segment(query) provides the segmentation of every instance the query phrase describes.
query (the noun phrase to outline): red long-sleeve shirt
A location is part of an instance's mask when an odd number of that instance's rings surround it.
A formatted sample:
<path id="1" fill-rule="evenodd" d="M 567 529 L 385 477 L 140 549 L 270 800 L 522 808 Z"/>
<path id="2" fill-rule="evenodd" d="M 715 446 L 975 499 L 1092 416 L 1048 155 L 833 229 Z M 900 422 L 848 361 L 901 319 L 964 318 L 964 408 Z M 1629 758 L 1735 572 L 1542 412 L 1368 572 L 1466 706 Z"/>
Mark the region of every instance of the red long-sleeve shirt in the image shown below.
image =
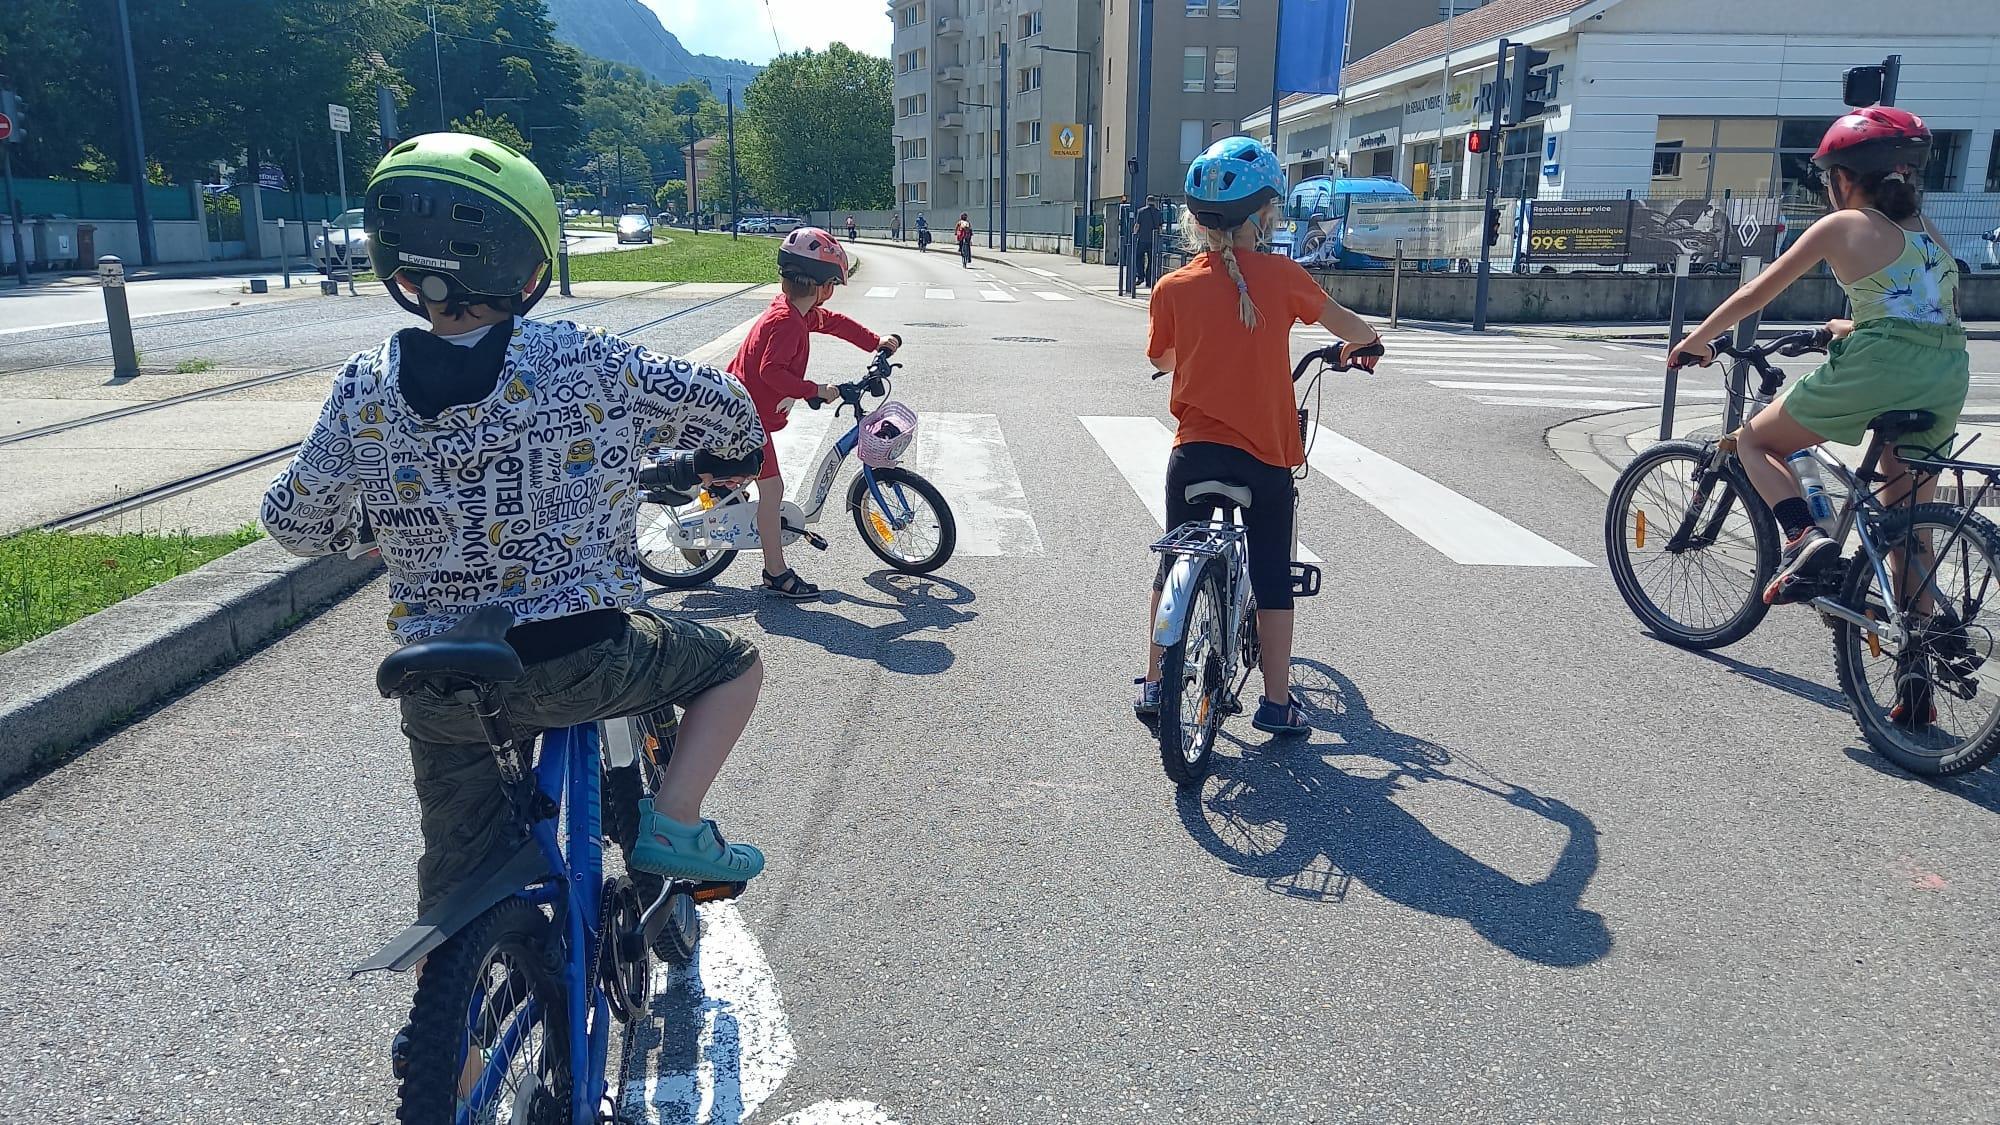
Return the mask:
<path id="1" fill-rule="evenodd" d="M 729 367 L 749 391 L 767 433 L 784 427 L 787 417 L 778 405 L 786 399 L 806 399 L 816 393 L 816 384 L 807 377 L 811 332 L 836 336 L 872 353 L 882 344 L 880 338 L 851 318 L 818 306 L 802 316 L 788 297 L 781 292 L 754 324 Z"/>

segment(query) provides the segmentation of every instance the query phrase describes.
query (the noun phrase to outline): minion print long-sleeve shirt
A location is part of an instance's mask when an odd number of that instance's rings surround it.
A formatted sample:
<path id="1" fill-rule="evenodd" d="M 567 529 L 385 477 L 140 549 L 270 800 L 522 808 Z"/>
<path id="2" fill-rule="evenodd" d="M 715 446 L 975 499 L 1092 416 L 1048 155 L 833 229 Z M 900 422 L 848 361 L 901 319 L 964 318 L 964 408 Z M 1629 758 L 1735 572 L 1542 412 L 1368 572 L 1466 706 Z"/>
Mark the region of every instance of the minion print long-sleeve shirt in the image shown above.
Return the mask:
<path id="1" fill-rule="evenodd" d="M 474 608 L 504 604 L 521 623 L 633 604 L 643 592 L 635 560 L 636 468 L 647 449 L 707 449 L 729 458 L 759 450 L 766 438 L 750 396 L 740 382 L 725 372 L 649 351 L 598 328 L 516 319 L 495 389 L 480 402 L 446 408 L 433 419 L 417 414 L 399 391 L 399 348 L 395 339 L 351 358 L 336 379 L 313 431 L 264 497 L 260 520 L 273 539 L 296 555 L 323 555 L 341 548 L 365 509 L 390 576 L 390 627 L 405 643 L 443 632 Z"/>

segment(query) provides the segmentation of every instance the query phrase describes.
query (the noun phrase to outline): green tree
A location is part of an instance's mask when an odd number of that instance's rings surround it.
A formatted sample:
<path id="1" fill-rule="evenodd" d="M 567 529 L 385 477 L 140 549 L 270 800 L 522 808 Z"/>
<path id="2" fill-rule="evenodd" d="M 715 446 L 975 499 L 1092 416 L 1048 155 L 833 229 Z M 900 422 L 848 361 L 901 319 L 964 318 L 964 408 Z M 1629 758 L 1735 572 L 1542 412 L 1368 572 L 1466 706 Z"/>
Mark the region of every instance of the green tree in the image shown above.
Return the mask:
<path id="1" fill-rule="evenodd" d="M 476 135 L 504 144 L 524 153 L 531 152 L 532 145 L 523 138 L 518 128 L 511 119 L 505 116 L 488 116 L 483 109 L 451 123 L 454 131 Z"/>
<path id="2" fill-rule="evenodd" d="M 645 200 L 653 196 L 654 176 L 650 160 L 643 150 L 606 131 L 598 131 L 589 138 L 584 147 L 590 154 L 581 168 L 581 179 L 596 189 L 607 209 L 613 209 L 632 199 Z"/>
<path id="3" fill-rule="evenodd" d="M 685 179 L 671 179 L 664 182 L 655 194 L 654 201 L 655 211 L 685 212 L 687 200 L 687 187 Z"/>
<path id="4" fill-rule="evenodd" d="M 822 53 L 811 50 L 777 57 L 746 91 L 739 129 L 742 167 L 764 201 L 791 209 L 864 208 L 888 207 L 893 201 L 890 160 L 886 160 L 892 117 L 891 73 L 888 61 L 835 43 Z"/>
<path id="5" fill-rule="evenodd" d="M 570 154 L 585 132 L 577 106 L 583 99 L 583 55 L 556 39 L 543 0 L 435 0 L 436 36 L 428 22 L 426 5 L 415 0 L 394 0 L 405 12 L 413 33 L 391 58 L 407 85 L 409 98 L 403 130 L 410 135 L 442 128 L 445 121 L 470 118 L 477 111 L 511 120 L 519 134 L 533 143 L 532 157 L 553 182 L 567 174 Z M 439 96 L 440 75 L 443 83 L 442 114 Z"/>
<path id="6" fill-rule="evenodd" d="M 713 149 L 709 158 L 712 177 L 704 182 L 704 186 L 718 211 L 730 208 L 733 199 L 740 197 L 742 206 L 746 210 L 760 205 L 760 199 L 754 187 L 739 166 L 732 168 L 730 147 L 725 140 Z M 732 196 L 732 189 L 738 194 Z"/>

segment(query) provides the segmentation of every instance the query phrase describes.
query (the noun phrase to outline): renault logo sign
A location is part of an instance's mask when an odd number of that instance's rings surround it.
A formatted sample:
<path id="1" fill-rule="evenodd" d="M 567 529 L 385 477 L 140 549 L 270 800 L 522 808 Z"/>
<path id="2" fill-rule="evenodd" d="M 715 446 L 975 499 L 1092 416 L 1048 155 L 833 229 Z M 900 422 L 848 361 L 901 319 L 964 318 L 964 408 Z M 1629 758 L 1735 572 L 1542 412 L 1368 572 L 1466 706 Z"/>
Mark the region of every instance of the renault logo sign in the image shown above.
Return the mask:
<path id="1" fill-rule="evenodd" d="M 1083 155 L 1084 137 L 1081 125 L 1071 124 L 1056 124 L 1050 134 L 1050 154 L 1053 158 L 1076 159 Z"/>

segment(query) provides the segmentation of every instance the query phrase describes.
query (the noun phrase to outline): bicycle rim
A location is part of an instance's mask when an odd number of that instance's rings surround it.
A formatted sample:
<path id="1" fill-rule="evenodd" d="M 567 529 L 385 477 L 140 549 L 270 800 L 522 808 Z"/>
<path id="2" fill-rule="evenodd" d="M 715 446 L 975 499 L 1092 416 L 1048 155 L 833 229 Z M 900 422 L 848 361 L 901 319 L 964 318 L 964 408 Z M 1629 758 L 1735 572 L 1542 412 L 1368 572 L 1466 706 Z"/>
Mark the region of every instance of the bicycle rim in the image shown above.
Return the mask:
<path id="1" fill-rule="evenodd" d="M 674 538 L 681 519 L 700 510 L 693 504 L 678 509 L 643 501 L 638 508 L 635 525 L 635 549 L 640 559 L 652 570 L 666 576 L 682 577 L 696 575 L 726 552 L 697 549 L 684 549 L 674 544 Z"/>
<path id="2" fill-rule="evenodd" d="M 1224 607 L 1215 595 L 1215 583 L 1205 578 L 1199 585 L 1190 613 L 1184 641 L 1185 653 L 1179 671 L 1177 746 L 1172 747 L 1190 772 L 1195 772 L 1207 758 L 1221 723 L 1225 674 L 1223 662 Z"/>
<path id="3" fill-rule="evenodd" d="M 1910 650 L 1900 655 L 1872 640 L 1864 630 L 1844 622 L 1836 628 L 1836 662 L 1852 714 L 1869 745 L 1902 767 L 1929 776 L 1947 776 L 1976 768 L 2000 753 L 2000 668 L 1993 659 L 2000 643 L 2000 535 L 1983 517 L 1970 520 L 1955 538 L 1951 532 L 1962 511 L 1942 503 L 1919 506 L 1914 515 L 1915 537 L 1936 562 L 1930 583 L 1903 598 L 1912 624 Z M 1879 581 L 1865 557 L 1855 560 L 1843 589 L 1843 602 L 1879 619 L 1886 601 Z M 1893 546 L 1906 542 L 1899 522 L 1884 540 Z M 1915 573 L 1931 569 L 1926 562 Z"/>
<path id="4" fill-rule="evenodd" d="M 877 490 L 861 489 L 858 500 L 860 511 L 857 521 L 866 537 L 884 559 L 908 565 L 919 565 L 929 561 L 937 554 L 944 537 L 944 521 L 930 501 L 908 482 L 878 473 Z M 876 501 L 875 491 L 880 492 L 882 503 Z"/>
<path id="5" fill-rule="evenodd" d="M 1711 648 L 1735 642 L 1756 626 L 1769 608 L 1762 601 L 1762 588 L 1775 565 L 1775 533 L 1759 502 L 1750 496 L 1739 473 L 1726 472 L 1700 497 L 1701 447 L 1688 442 L 1643 452 L 1621 476 L 1608 506 L 1606 532 L 1608 558 L 1621 594 L 1638 617 L 1663 638 L 1684 647 Z M 1684 540 L 1679 533 L 1684 526 L 1693 530 Z"/>

